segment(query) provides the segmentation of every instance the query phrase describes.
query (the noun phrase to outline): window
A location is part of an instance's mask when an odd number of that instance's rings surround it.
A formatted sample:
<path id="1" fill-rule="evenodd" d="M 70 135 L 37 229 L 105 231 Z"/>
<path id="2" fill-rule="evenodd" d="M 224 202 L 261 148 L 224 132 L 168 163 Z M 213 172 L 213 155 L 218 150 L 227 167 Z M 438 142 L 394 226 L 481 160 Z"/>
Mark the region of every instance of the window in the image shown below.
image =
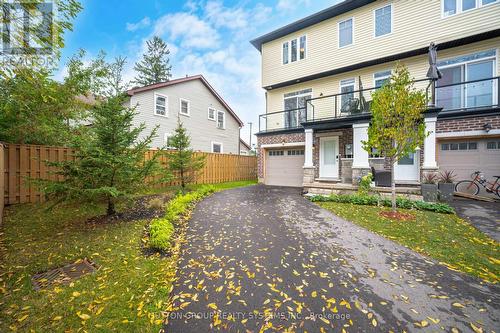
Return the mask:
<path id="1" fill-rule="evenodd" d="M 383 36 L 392 32 L 392 5 L 387 5 L 387 6 L 374 10 L 375 22 L 375 37 Z"/>
<path id="2" fill-rule="evenodd" d="M 298 127 L 298 125 L 306 120 L 306 104 L 308 99 L 312 98 L 312 89 L 306 89 L 300 91 L 284 94 L 284 110 L 289 112 L 284 112 L 284 120 L 285 128 L 293 128 Z"/>
<path id="3" fill-rule="evenodd" d="M 304 155 L 304 150 L 288 150 L 287 154 L 289 155 L 287 156 L 299 156 Z"/>
<path id="4" fill-rule="evenodd" d="M 347 158 L 352 158 L 353 156 L 353 145 L 351 144 L 345 144 L 344 149 L 344 157 Z"/>
<path id="5" fill-rule="evenodd" d="M 208 111 L 208 119 L 214 121 L 215 121 L 215 117 L 216 111 L 214 108 L 210 108 L 209 106 Z"/>
<path id="6" fill-rule="evenodd" d="M 287 64 L 290 62 L 295 62 L 299 60 L 302 60 L 306 58 L 306 54 L 307 40 L 305 35 L 297 39 L 297 38 L 290 41 L 287 41 L 282 44 L 283 48 L 282 49 L 282 63 Z"/>
<path id="7" fill-rule="evenodd" d="M 458 143 L 445 143 L 441 144 L 441 150 L 444 151 L 457 151 L 462 150 L 460 151 L 469 150 L 477 150 L 477 142 L 460 142 Z"/>
<path id="8" fill-rule="evenodd" d="M 375 88 L 380 88 L 384 84 L 387 82 L 389 82 L 391 74 L 391 70 L 386 70 L 388 71 L 383 71 L 375 73 L 374 76 L 374 84 Z"/>
<path id="9" fill-rule="evenodd" d="M 490 150 L 500 149 L 500 141 L 496 142 L 494 141 L 489 141 L 491 142 L 487 142 L 487 149 Z"/>
<path id="10" fill-rule="evenodd" d="M 459 13 L 464 12 L 485 6 L 491 4 L 495 3 L 500 1 L 500 0 L 442 0 L 442 16 L 445 17 L 451 16 Z"/>
<path id="11" fill-rule="evenodd" d="M 354 78 L 350 79 L 340 80 L 340 84 L 341 102 L 341 112 L 347 108 L 349 103 L 354 97 L 355 83 L 355 79 Z"/>
<path id="12" fill-rule="evenodd" d="M 289 42 L 285 42 L 284 44 L 283 42 L 283 55 L 282 53 L 283 64 L 288 64 L 289 60 Z"/>
<path id="13" fill-rule="evenodd" d="M 216 142 L 212 142 L 212 153 L 222 153 L 223 151 L 223 147 L 222 143 Z"/>
<path id="14" fill-rule="evenodd" d="M 338 25 L 339 35 L 339 47 L 344 47 L 353 44 L 353 20 L 352 18 L 341 22 L 340 21 Z"/>
<path id="15" fill-rule="evenodd" d="M 171 134 L 169 133 L 165 133 L 164 136 L 164 142 L 168 150 L 169 149 L 175 149 L 173 148 L 172 139 L 173 139 Z"/>
<path id="16" fill-rule="evenodd" d="M 180 114 L 185 115 L 190 115 L 190 102 L 187 100 L 181 98 L 180 101 Z"/>
<path id="17" fill-rule="evenodd" d="M 301 36 L 303 37 L 300 37 L 299 57 L 300 61 L 301 60 L 305 59 L 306 53 L 306 36 Z"/>
<path id="18" fill-rule="evenodd" d="M 155 115 L 164 116 L 168 116 L 167 102 L 168 100 L 167 96 L 162 95 L 158 94 L 155 94 Z"/>
<path id="19" fill-rule="evenodd" d="M 282 150 L 270 150 L 269 152 L 269 156 L 282 156 L 284 155 L 284 151 Z"/>
<path id="20" fill-rule="evenodd" d="M 222 111 L 217 111 L 217 128 L 221 129 L 225 129 L 225 113 Z"/>
<path id="21" fill-rule="evenodd" d="M 240 150 L 240 155 L 248 155 L 248 152 L 244 150 Z"/>

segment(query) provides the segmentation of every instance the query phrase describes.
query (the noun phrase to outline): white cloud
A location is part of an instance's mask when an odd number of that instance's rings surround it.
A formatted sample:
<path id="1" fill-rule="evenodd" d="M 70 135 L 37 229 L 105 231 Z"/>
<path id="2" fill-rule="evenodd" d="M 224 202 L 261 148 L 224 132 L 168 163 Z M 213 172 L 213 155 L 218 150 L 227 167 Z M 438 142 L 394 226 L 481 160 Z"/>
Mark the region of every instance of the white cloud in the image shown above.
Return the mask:
<path id="1" fill-rule="evenodd" d="M 195 12 L 198 8 L 198 3 L 196 1 L 190 0 L 184 4 L 184 7 L 190 12 Z"/>
<path id="2" fill-rule="evenodd" d="M 207 18 L 216 28 L 221 27 L 226 27 L 230 29 L 239 29 L 246 28 L 248 24 L 248 12 L 241 8 L 230 8 L 223 5 L 222 1 L 217 0 L 215 1 L 208 1 L 205 7 L 205 15 Z"/>
<path id="3" fill-rule="evenodd" d="M 280 10 L 293 10 L 300 6 L 304 6 L 304 5 L 308 6 L 310 4 L 310 0 L 279 0 L 277 5 L 277 9 Z"/>
<path id="4" fill-rule="evenodd" d="M 134 23 L 126 23 L 126 29 L 129 31 L 134 31 L 147 27 L 151 24 L 151 21 L 149 17 L 144 17 L 143 19 L 138 22 Z"/>
<path id="5" fill-rule="evenodd" d="M 182 13 L 169 14 L 162 17 L 157 20 L 154 27 L 153 32 L 154 35 L 163 36 L 167 35 L 171 41 L 180 40 L 180 46 L 187 48 L 196 48 L 200 49 L 213 48 L 217 47 L 219 43 L 219 33 L 209 24 L 192 14 L 180 12 Z"/>

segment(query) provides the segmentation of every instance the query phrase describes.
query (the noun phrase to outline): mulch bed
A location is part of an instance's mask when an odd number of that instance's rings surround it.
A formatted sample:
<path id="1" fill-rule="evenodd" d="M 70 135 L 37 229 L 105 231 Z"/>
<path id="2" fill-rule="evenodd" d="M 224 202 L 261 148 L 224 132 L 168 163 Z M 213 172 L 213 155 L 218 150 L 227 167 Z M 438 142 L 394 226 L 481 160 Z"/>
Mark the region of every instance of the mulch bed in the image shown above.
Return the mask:
<path id="1" fill-rule="evenodd" d="M 403 221 L 415 220 L 415 215 L 411 214 L 412 213 L 407 213 L 396 211 L 397 212 L 389 211 L 383 211 L 378 214 L 381 216 L 392 220 Z"/>
<path id="2" fill-rule="evenodd" d="M 106 215 L 101 215 L 93 217 L 87 220 L 87 224 L 104 224 L 120 222 L 126 222 L 157 218 L 163 216 L 165 213 L 165 209 L 164 204 L 171 199 L 171 196 L 166 194 L 158 194 L 154 195 L 148 195 L 137 198 L 133 203 L 133 207 L 123 212 L 115 214 L 110 216 Z M 151 207 L 150 202 L 155 199 L 160 199 L 163 203 L 162 207 Z"/>

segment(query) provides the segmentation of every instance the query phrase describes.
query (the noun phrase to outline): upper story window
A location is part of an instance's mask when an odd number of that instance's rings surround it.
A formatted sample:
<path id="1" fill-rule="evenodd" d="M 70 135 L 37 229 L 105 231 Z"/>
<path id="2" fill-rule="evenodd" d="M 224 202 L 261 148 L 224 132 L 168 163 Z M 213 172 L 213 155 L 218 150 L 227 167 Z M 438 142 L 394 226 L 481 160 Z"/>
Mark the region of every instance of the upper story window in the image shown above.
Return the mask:
<path id="1" fill-rule="evenodd" d="M 166 116 L 164 117 L 168 116 L 167 102 L 168 100 L 167 96 L 162 95 L 158 94 L 155 94 L 155 115 Z"/>
<path id="2" fill-rule="evenodd" d="M 355 81 L 356 80 L 354 78 L 350 79 L 340 80 L 340 92 L 342 93 L 341 98 L 341 111 L 343 111 L 347 106 L 350 100 L 354 99 Z"/>
<path id="3" fill-rule="evenodd" d="M 190 103 L 189 101 L 184 99 L 180 99 L 180 114 L 189 116 L 190 114 Z"/>
<path id="4" fill-rule="evenodd" d="M 342 47 L 347 46 L 353 44 L 353 27 L 354 25 L 353 18 L 349 19 L 341 22 L 339 22 L 338 27 L 339 33 L 338 31 L 339 37 L 338 35 L 339 41 L 339 47 Z"/>
<path id="5" fill-rule="evenodd" d="M 209 107 L 208 110 L 208 119 L 214 121 L 216 120 L 216 109 Z"/>
<path id="6" fill-rule="evenodd" d="M 442 16 L 445 17 L 451 16 L 459 13 L 478 8 L 491 4 L 498 2 L 500 2 L 500 0 L 442 0 Z"/>
<path id="7" fill-rule="evenodd" d="M 217 111 L 217 128 L 221 129 L 225 129 L 225 113 L 222 111 Z"/>
<path id="8" fill-rule="evenodd" d="M 379 88 L 385 84 L 387 82 L 389 82 L 391 75 L 391 70 L 386 70 L 388 71 L 383 71 L 375 73 L 374 74 L 374 86 L 375 88 Z"/>
<path id="9" fill-rule="evenodd" d="M 389 34 L 392 32 L 392 4 L 387 5 L 387 6 L 374 10 L 375 24 L 375 37 L 377 37 Z"/>
<path id="10" fill-rule="evenodd" d="M 306 55 L 307 40 L 305 35 L 297 39 L 293 39 L 289 41 L 284 42 L 282 46 L 282 63 L 287 64 L 290 62 L 296 62 L 297 60 L 301 60 L 305 59 Z"/>

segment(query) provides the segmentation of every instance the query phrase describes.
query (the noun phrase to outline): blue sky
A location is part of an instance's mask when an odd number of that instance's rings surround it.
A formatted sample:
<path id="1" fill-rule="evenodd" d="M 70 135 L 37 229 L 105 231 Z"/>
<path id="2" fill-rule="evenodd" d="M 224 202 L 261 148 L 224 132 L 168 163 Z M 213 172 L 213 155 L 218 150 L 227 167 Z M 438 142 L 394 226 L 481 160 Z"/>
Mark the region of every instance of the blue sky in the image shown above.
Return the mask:
<path id="1" fill-rule="evenodd" d="M 125 75 L 129 80 L 134 77 L 133 65 L 141 56 L 145 49 L 145 41 L 156 34 L 162 37 L 169 45 L 171 52 L 170 60 L 173 67 L 173 79 L 187 75 L 203 74 L 236 112 L 245 123 L 254 122 L 253 132 L 257 132 L 258 122 L 258 115 L 265 112 L 264 92 L 260 83 L 260 53 L 248 42 L 253 38 L 339 2 L 339 0 L 284 0 L 262 1 L 243 0 L 239 1 L 207 0 L 174 1 L 170 0 L 81 0 L 84 8 L 74 23 L 74 31 L 66 34 L 66 45 L 62 54 L 62 64 L 80 48 L 85 49 L 91 58 L 103 49 L 110 58 L 120 55 L 128 57 L 128 66 Z M 242 130 L 242 137 L 248 141 L 249 133 L 248 124 Z"/>

